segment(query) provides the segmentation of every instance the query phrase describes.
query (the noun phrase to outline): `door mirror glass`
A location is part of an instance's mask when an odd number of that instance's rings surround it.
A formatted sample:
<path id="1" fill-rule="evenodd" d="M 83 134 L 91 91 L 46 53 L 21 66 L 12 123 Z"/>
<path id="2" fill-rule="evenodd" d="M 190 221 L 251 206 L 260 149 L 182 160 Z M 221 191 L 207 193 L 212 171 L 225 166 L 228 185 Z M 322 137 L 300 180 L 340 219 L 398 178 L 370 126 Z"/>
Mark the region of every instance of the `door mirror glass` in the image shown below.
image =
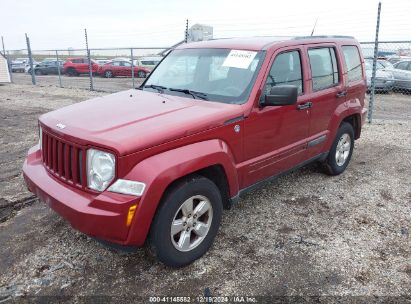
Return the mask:
<path id="1" fill-rule="evenodd" d="M 296 104 L 298 95 L 298 87 L 294 85 L 279 85 L 271 88 L 270 92 L 267 96 L 266 94 L 264 100 L 261 105 L 262 106 L 278 106 L 291 105 Z"/>

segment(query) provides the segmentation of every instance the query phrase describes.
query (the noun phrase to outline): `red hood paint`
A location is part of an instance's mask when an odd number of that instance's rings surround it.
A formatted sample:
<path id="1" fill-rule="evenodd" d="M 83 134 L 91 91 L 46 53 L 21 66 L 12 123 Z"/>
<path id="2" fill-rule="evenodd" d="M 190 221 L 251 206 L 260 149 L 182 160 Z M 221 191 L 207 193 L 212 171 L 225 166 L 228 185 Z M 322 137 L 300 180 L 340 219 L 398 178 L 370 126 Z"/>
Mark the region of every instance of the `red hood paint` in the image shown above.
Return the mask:
<path id="1" fill-rule="evenodd" d="M 115 151 L 121 156 L 206 130 L 223 125 L 226 120 L 241 116 L 243 110 L 241 106 L 193 99 L 138 90 L 126 91 L 92 99 L 65 107 L 40 116 L 40 123 L 62 137 L 80 144 L 101 146 Z M 56 128 L 57 123 L 65 125 L 64 129 Z"/>

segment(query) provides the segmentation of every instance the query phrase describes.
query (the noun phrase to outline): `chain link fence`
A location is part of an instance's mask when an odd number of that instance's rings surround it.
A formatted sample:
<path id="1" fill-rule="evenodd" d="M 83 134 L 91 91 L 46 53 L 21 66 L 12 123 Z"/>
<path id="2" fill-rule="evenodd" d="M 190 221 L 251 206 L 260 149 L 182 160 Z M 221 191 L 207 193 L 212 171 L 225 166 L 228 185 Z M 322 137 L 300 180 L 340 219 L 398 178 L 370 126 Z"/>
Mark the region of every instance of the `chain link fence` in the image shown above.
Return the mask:
<path id="1" fill-rule="evenodd" d="M 29 52 L 25 49 L 9 51 L 6 52 L 8 58 L 11 63 L 11 69 L 13 76 L 13 82 L 19 84 L 34 84 L 42 86 L 47 86 L 51 85 L 68 88 L 77 88 L 94 90 L 108 92 L 115 92 L 132 88 L 138 87 L 150 73 L 162 58 L 164 53 L 169 48 L 147 47 L 141 48 L 123 48 L 101 49 L 90 49 L 88 53 L 86 49 L 50 50 L 35 50 L 31 51 L 31 55 L 33 66 L 31 69 Z"/>
<path id="2" fill-rule="evenodd" d="M 410 104 L 411 98 L 411 41 L 379 41 L 376 55 L 376 59 L 374 85 L 374 92 L 372 85 L 374 50 L 375 42 L 365 42 L 361 43 L 363 53 L 365 58 L 365 62 L 369 100 L 373 99 L 373 110 L 378 112 L 382 104 L 387 104 L 391 99 L 393 105 Z M 368 118 L 371 122 L 372 115 Z M 394 117 L 383 117 L 389 119 Z"/>

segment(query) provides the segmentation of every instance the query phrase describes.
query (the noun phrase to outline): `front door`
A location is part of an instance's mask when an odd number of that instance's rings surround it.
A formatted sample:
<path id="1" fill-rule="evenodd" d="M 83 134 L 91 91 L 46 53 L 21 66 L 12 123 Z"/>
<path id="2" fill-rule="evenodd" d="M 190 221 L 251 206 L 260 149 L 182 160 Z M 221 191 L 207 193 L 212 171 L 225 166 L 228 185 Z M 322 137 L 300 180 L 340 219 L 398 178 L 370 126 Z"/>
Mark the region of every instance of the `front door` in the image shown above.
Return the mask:
<path id="1" fill-rule="evenodd" d="M 306 150 L 306 139 L 308 135 L 310 114 L 310 104 L 305 94 L 303 71 L 304 61 L 302 54 L 303 50 L 299 48 L 278 50 L 272 57 L 260 100 L 270 92 L 271 87 L 279 85 L 294 85 L 298 87 L 299 97 L 296 105 L 260 107 L 256 105 L 250 114 L 244 121 L 244 156 L 246 160 L 241 169 L 242 173 L 241 189 L 251 185 L 258 181 L 285 171 L 300 163 Z"/>

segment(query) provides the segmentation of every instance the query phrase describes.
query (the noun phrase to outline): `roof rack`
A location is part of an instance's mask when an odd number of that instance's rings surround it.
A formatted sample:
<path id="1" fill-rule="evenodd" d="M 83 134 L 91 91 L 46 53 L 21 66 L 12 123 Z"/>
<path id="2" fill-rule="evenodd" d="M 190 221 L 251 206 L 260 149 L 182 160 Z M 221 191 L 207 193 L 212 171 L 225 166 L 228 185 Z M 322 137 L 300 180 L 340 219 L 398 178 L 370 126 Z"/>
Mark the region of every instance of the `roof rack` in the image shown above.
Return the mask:
<path id="1" fill-rule="evenodd" d="M 336 35 L 320 35 L 316 36 L 300 36 L 293 38 L 297 40 L 302 39 L 308 39 L 325 38 L 331 38 L 348 39 L 356 39 L 352 36 Z"/>

